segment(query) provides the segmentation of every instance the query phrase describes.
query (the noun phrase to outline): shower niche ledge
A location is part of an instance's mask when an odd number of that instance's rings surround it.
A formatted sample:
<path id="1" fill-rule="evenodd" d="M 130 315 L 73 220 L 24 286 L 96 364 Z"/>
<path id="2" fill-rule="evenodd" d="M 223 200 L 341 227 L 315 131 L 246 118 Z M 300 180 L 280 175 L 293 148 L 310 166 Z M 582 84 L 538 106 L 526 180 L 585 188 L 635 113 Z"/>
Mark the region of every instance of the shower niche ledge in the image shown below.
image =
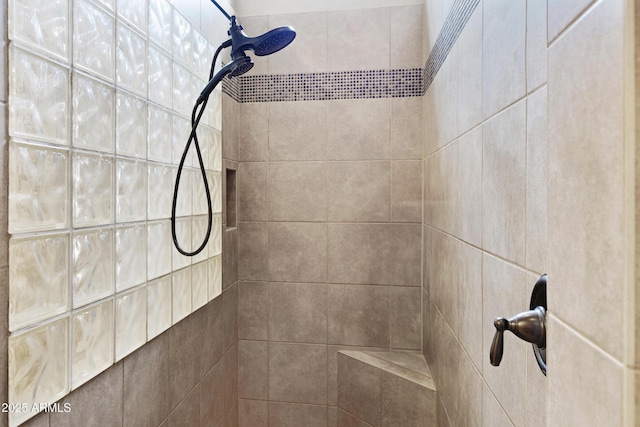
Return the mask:
<path id="1" fill-rule="evenodd" d="M 398 352 L 338 351 L 338 427 L 344 427 L 356 425 L 377 427 L 382 426 L 424 427 L 436 426 L 436 390 L 429 368 L 422 354 Z"/>

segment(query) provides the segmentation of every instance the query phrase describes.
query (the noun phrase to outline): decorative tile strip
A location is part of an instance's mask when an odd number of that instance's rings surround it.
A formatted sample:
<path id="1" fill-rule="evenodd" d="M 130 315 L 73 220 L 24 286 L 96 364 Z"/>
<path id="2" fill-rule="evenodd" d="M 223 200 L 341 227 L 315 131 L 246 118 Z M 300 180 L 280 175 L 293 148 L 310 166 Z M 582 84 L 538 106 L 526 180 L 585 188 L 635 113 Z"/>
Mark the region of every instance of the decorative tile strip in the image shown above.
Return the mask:
<path id="1" fill-rule="evenodd" d="M 231 79 L 224 79 L 222 88 L 223 92 L 238 102 L 266 102 L 388 98 L 416 97 L 424 95 L 438 72 L 478 4 L 480 0 L 456 0 L 444 23 L 443 27 L 423 68 L 332 72 L 242 76 Z"/>

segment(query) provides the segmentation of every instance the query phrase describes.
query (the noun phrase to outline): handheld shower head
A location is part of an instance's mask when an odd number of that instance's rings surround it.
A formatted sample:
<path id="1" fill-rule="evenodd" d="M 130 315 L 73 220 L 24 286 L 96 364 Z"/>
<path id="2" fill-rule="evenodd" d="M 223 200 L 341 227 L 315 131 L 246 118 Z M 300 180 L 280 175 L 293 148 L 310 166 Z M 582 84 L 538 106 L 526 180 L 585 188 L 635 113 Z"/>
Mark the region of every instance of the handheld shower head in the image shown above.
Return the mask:
<path id="1" fill-rule="evenodd" d="M 236 22 L 235 15 L 231 19 L 231 27 L 229 31 L 232 43 L 232 50 L 231 55 L 232 59 L 248 50 L 252 50 L 256 56 L 265 56 L 276 52 L 282 49 L 291 43 L 296 38 L 296 32 L 292 27 L 288 26 L 276 28 L 271 30 L 266 33 L 256 37 L 249 37 L 243 31 L 243 27 Z"/>

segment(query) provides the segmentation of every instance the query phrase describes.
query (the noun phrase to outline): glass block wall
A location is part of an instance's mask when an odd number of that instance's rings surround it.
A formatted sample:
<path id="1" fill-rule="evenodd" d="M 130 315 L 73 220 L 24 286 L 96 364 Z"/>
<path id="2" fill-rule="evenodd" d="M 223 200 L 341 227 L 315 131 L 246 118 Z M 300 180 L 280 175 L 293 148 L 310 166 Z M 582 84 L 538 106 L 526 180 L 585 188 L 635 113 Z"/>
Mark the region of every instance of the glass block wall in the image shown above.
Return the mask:
<path id="1" fill-rule="evenodd" d="M 222 163 L 221 158 L 221 91 L 214 91 L 198 133 L 213 199 L 213 232 L 206 250 L 194 258 L 181 256 L 172 246 L 170 219 L 173 187 L 178 163 L 189 133 L 191 107 L 208 78 L 210 62 L 215 46 L 166 0 L 9 0 L 9 234 L 9 290 L 9 401 L 23 409 L 10 414 L 10 425 L 16 425 L 36 414 L 39 404 L 53 403 L 221 294 Z M 187 250 L 199 246 L 207 229 L 207 205 L 195 155 L 191 155 L 182 177 L 178 207 L 177 236 Z"/>

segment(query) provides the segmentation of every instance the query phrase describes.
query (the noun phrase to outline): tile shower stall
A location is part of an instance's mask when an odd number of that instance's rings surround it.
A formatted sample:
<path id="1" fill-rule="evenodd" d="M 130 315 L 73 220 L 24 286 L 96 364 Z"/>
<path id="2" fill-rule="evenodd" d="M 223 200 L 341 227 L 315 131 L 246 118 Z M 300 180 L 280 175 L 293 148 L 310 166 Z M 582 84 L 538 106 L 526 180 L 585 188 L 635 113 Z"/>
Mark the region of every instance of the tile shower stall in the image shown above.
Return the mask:
<path id="1" fill-rule="evenodd" d="M 0 95 L 4 133 L 0 219 L 9 232 L 0 241 L 1 354 L 0 394 L 5 405 L 0 424 L 39 426 L 384 426 L 392 397 L 403 426 L 531 426 L 535 425 L 632 426 L 640 419 L 640 334 L 640 293 L 636 293 L 636 136 L 635 9 L 631 0 L 380 0 L 362 7 L 362 1 L 312 2 L 237 0 L 230 3 L 249 36 L 286 24 L 297 29 L 296 41 L 281 52 L 260 59 L 247 75 L 229 80 L 214 91 L 199 132 L 208 181 L 213 193 L 214 231 L 206 251 L 190 259 L 173 250 L 170 227 L 171 196 L 179 159 L 189 132 L 191 105 L 206 83 L 213 51 L 227 36 L 228 23 L 209 0 L 10 0 L 2 3 L 5 40 Z M 542 273 L 548 273 L 547 376 L 541 374 L 529 345 L 507 334 L 501 367 L 488 364 L 494 318 L 526 311 L 532 286 Z M 179 241 L 198 246 L 207 226 L 207 206 L 195 155 L 187 163 L 177 207 Z M 431 373 L 420 380 L 435 385 L 434 419 L 411 417 L 421 404 L 413 394 L 401 394 L 389 363 L 425 357 Z M 361 396 L 344 397 L 352 384 L 364 391 Z M 375 359 L 376 375 L 362 362 Z"/>

